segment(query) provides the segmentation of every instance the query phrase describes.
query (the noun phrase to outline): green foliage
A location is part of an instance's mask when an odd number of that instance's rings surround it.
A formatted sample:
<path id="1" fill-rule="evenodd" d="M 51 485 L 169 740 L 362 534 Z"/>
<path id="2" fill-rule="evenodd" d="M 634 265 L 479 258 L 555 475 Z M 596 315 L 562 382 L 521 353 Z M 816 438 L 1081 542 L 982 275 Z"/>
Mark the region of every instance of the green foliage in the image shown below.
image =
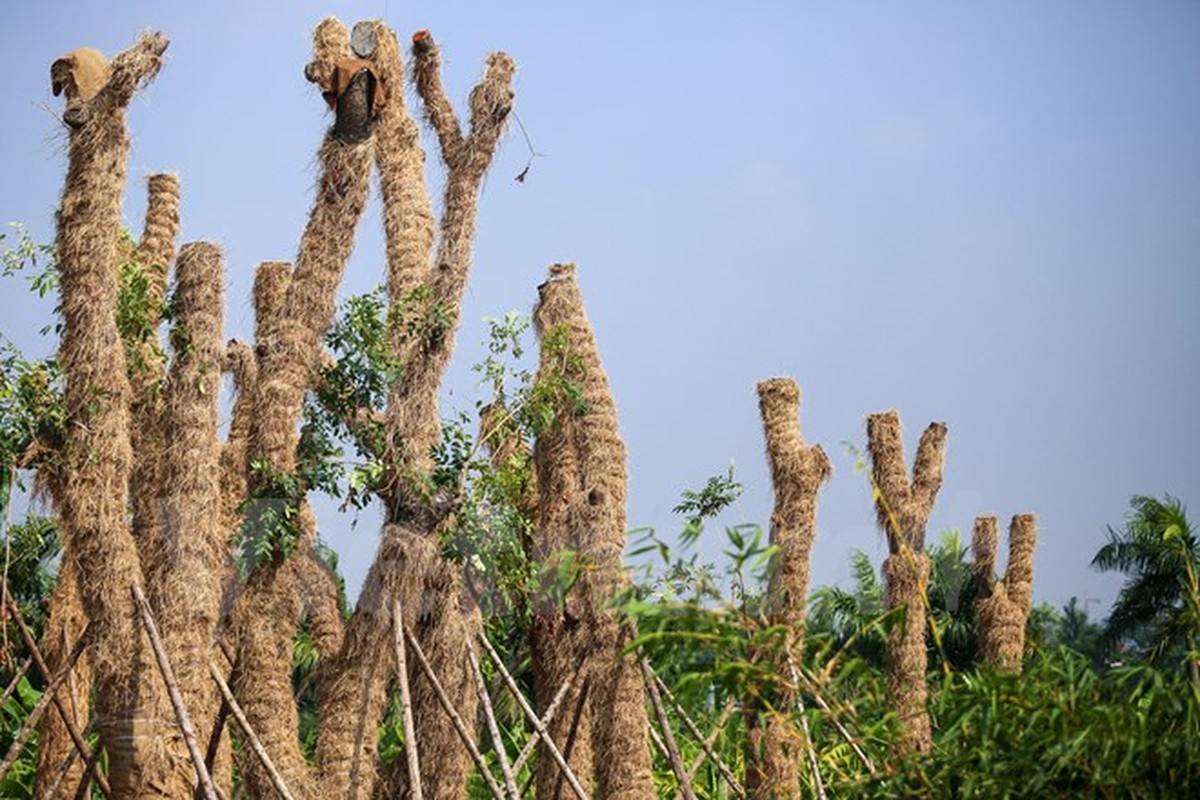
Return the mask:
<path id="1" fill-rule="evenodd" d="M 15 692 L 0 707 L 0 752 L 7 753 L 17 733 L 40 698 L 42 693 L 31 685 L 27 678 L 22 677 L 18 683 Z M 37 761 L 36 747 L 29 743 L 23 750 L 0 785 L 0 797 L 33 800 Z"/>
<path id="2" fill-rule="evenodd" d="M 1168 495 L 1163 500 L 1139 495 L 1130 499 L 1130 510 L 1121 529 L 1108 528 L 1109 540 L 1097 553 L 1091 564 L 1099 570 L 1122 572 L 1126 578 L 1106 625 L 1106 635 L 1112 643 L 1131 638 L 1144 648 L 1152 663 L 1190 663 L 1194 681 L 1200 681 L 1196 665 L 1200 658 L 1200 538 L 1187 519 L 1185 508 L 1178 499 Z"/>
<path id="3" fill-rule="evenodd" d="M 930 708 L 936 734 L 933 753 L 926 757 L 893 760 L 880 780 L 853 782 L 844 788 L 857 797 L 1193 797 L 1200 786 L 1200 693 L 1176 676 L 1145 667 L 1118 669 L 1101 678 L 1085 659 L 1067 650 L 1056 650 L 1033 663 L 1024 675 L 984 672 L 953 673 L 931 693 Z"/>
<path id="4" fill-rule="evenodd" d="M 243 571 L 248 573 L 269 562 L 285 559 L 291 556 L 301 535 L 299 516 L 300 506 L 306 492 L 305 485 L 297 475 L 279 471 L 264 460 L 257 459 L 250 462 L 250 496 L 239 506 L 239 514 L 242 520 L 239 536 Z"/>

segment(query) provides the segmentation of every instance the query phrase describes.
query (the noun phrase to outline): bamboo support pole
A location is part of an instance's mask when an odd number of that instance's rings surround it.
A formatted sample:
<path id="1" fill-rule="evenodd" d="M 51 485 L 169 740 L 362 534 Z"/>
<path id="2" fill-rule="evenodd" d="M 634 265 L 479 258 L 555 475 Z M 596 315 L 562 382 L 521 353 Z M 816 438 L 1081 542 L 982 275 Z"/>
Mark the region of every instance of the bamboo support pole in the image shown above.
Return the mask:
<path id="1" fill-rule="evenodd" d="M 702 741 L 702 752 L 697 756 L 689 770 L 689 779 L 694 781 L 705 760 L 712 751 L 716 741 L 736 707 L 736 703 L 730 699 L 726 704 L 709 736 Z M 741 793 L 744 797 L 744 787 Z"/>
<path id="2" fill-rule="evenodd" d="M 658 689 L 653 672 L 645 658 L 639 658 L 639 665 L 641 669 L 646 689 L 657 717 L 670 764 L 679 782 L 680 791 L 685 800 L 697 800 L 693 790 L 681 757 L 662 698 Z"/>
<path id="3" fill-rule="evenodd" d="M 494 798 L 504 800 L 504 795 L 488 768 L 486 763 L 472 739 L 468 730 L 461 717 L 455 709 L 427 659 L 418 641 L 410 631 L 403 630 L 408 642 L 421 668 L 432 687 L 439 702 L 453 723 L 456 730 L 480 772 Z"/>
<path id="4" fill-rule="evenodd" d="M 30 655 L 22 664 L 16 672 L 0 698 L 0 707 L 4 704 L 16 689 L 20 682 L 34 662 Z"/>
<path id="5" fill-rule="evenodd" d="M 111 790 L 108 782 L 91 757 L 91 752 L 71 713 L 56 692 L 53 692 L 53 701 L 62 718 L 76 749 L 88 759 L 92 766 L 89 770 L 97 786 L 105 798 L 111 798 Z M 23 640 L 30 653 L 31 657 L 46 681 L 51 682 L 54 677 L 44 659 L 17 603 L 8 590 L 7 584 L 3 585 L 5 604 L 17 625 Z M 79 641 L 83 641 L 87 631 L 86 627 Z M 87 785 L 88 781 L 82 781 L 82 785 Z"/>
<path id="6" fill-rule="evenodd" d="M 840 720 L 838 715 L 824 699 L 814 678 L 808 674 L 802 665 L 799 669 L 800 678 L 805 685 L 805 689 L 813 698 L 817 705 L 832 723 L 839 734 L 861 761 L 872 777 L 877 775 L 876 767 L 857 741 L 850 733 Z"/>
<path id="7" fill-rule="evenodd" d="M 576 671 L 562 684 L 541 717 L 542 726 L 548 726 L 556 715 L 571 687 L 578 672 Z M 537 743 L 542 737 L 535 730 L 534 734 L 523 747 L 512 767 L 514 774 L 519 773 L 526 762 L 535 750 Z"/>
<path id="8" fill-rule="evenodd" d="M 549 736 L 546 728 L 521 692 L 515 681 L 503 664 L 502 660 L 484 634 L 480 633 L 479 638 L 501 675 L 505 683 L 542 740 L 563 773 L 568 783 L 579 800 L 590 800 L 557 746 Z"/>
<path id="9" fill-rule="evenodd" d="M 36 730 L 39 721 L 56 697 L 58 688 L 67 678 L 84 647 L 85 640 L 82 636 L 76 643 L 64 668 L 50 680 L 45 690 L 14 737 L 13 741 L 4 759 L 0 764 L 0 784 L 1 784 L 27 742 Z"/>
<path id="10" fill-rule="evenodd" d="M 474 678 L 476 690 L 484 711 L 485 718 L 495 749 L 506 789 L 513 800 L 520 796 L 509 761 L 505 745 L 500 732 L 481 667 L 473 647 L 468 642 L 467 649 L 467 655 Z"/>
<path id="11" fill-rule="evenodd" d="M 670 701 L 678 716 L 691 735 L 699 741 L 704 755 L 713 759 L 723 777 L 730 786 L 731 790 L 741 796 L 745 795 L 744 789 L 734 776 L 732 772 L 712 747 L 711 743 L 703 737 L 698 727 L 674 697 L 670 690 L 660 677 L 654 674 L 653 679 L 659 690 L 666 699 Z M 694 780 L 694 774 L 689 770 L 688 775 L 689 781 Z M 724 723 L 722 722 L 716 730 L 718 735 Z"/>
<path id="12" fill-rule="evenodd" d="M 796 691 L 796 708 L 800 713 L 800 729 L 804 734 L 804 752 L 808 753 L 809 765 L 812 770 L 812 780 L 816 785 L 818 800 L 826 800 L 826 793 L 824 793 L 824 783 L 821 779 L 821 764 L 817 759 L 816 749 L 812 745 L 812 735 L 809 731 L 809 717 L 805 714 L 804 701 L 804 693 Z M 799 676 L 796 671 L 796 662 L 792 661 L 792 655 L 788 654 L 787 659 L 792 675 L 792 683 L 799 690 Z"/>
<path id="13" fill-rule="evenodd" d="M 401 600 L 398 592 L 393 601 L 393 624 L 394 644 L 397 665 L 396 672 L 400 692 L 402 708 L 402 721 L 405 739 L 405 750 L 408 772 L 410 797 L 414 800 L 423 800 L 423 796 L 414 722 L 413 718 L 411 694 L 408 676 L 407 660 L 403 629 L 403 621 Z"/>
<path id="14" fill-rule="evenodd" d="M 142 625 L 147 634 L 160 672 L 168 692 L 181 731 L 184 737 L 200 786 L 208 800 L 218 800 L 218 796 L 197 741 L 194 727 L 187 712 L 172 669 L 165 651 L 147 599 L 140 586 L 135 582 L 131 587 Z"/>
<path id="15" fill-rule="evenodd" d="M 231 690 L 215 665 L 210 660 L 209 665 L 209 671 L 232 715 L 263 768 L 268 774 L 281 800 L 294 800 L 282 777 L 275 767 L 237 702 Z"/>

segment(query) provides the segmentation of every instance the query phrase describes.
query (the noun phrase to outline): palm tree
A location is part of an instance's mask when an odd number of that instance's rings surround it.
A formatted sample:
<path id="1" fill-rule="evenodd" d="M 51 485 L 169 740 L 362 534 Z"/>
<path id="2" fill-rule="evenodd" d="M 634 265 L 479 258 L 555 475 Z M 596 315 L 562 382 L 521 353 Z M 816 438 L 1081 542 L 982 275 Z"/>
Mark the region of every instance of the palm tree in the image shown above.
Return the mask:
<path id="1" fill-rule="evenodd" d="M 1200 685 L 1200 584 L 1200 539 L 1188 521 L 1182 502 L 1168 494 L 1163 501 L 1145 496 L 1132 496 L 1124 525 L 1119 529 L 1108 528 L 1109 540 L 1096 554 L 1091 565 L 1101 571 L 1119 571 L 1127 576 L 1106 624 L 1106 635 L 1110 642 L 1132 637 L 1143 646 L 1152 662 L 1161 662 L 1182 656 L 1187 662 L 1193 683 Z"/>

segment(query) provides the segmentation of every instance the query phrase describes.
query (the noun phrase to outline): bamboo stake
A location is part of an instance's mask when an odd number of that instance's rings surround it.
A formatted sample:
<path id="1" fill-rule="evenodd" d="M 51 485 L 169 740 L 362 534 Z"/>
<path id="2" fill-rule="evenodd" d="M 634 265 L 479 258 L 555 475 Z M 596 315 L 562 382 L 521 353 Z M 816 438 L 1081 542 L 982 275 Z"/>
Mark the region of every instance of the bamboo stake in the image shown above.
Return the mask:
<path id="1" fill-rule="evenodd" d="M 511 770 L 507 753 L 496 719 L 481 667 L 473 647 L 468 642 L 467 649 L 468 659 L 473 671 L 476 690 L 483 707 L 486 721 L 496 752 L 507 791 L 514 800 L 520 796 L 515 780 L 514 774 Z"/>
<path id="2" fill-rule="evenodd" d="M 164 681 L 200 785 L 209 800 L 218 800 L 218 796 L 197 741 L 194 727 L 186 710 L 176 682 L 174 674 L 164 649 L 155 624 L 149 604 L 140 586 L 135 582 L 131 587 L 142 624 L 148 636 L 161 675 Z"/>
<path id="3" fill-rule="evenodd" d="M 398 592 L 393 601 L 393 632 L 397 666 L 396 673 L 400 691 L 402 708 L 402 721 L 405 739 L 405 752 L 407 761 L 410 795 L 413 800 L 423 800 L 419 762 L 413 716 L 405 645 L 401 599 Z"/>
<path id="4" fill-rule="evenodd" d="M 55 691 L 53 701 L 62 718 L 76 749 L 88 758 L 91 765 L 89 771 L 105 798 L 111 798 L 111 792 L 107 779 L 99 769 L 94 758 L 71 713 Z M 54 677 L 44 659 L 16 601 L 8 590 L 7 584 L 3 584 L 3 591 L 5 602 L 19 630 L 32 659 L 47 682 L 51 682 Z M 87 627 L 80 638 L 80 643 L 86 638 Z M 87 785 L 88 781 L 82 781 L 82 785 Z"/>
<path id="5" fill-rule="evenodd" d="M 796 698 L 797 708 L 800 714 L 801 726 L 804 736 L 805 749 L 810 763 L 819 800 L 827 800 L 823 782 L 819 769 L 819 764 L 812 741 L 803 698 L 803 694 L 799 689 L 799 675 L 792 655 L 789 651 L 788 656 L 789 669 L 793 683 L 797 687 Z"/>
<path id="6" fill-rule="evenodd" d="M 542 726 L 548 726 L 557 713 L 571 686 L 578 671 L 576 671 L 564 681 L 541 717 Z M 543 737 L 535 731 L 534 735 L 526 742 L 512 767 L 514 774 L 519 774 L 525 763 L 532 754 L 538 742 Z"/>
<path id="7" fill-rule="evenodd" d="M 657 717 L 668 756 L 672 769 L 678 779 L 680 791 L 685 800 L 696 800 L 696 796 L 693 790 L 681 757 L 662 698 L 655 682 L 655 678 L 648 663 L 645 658 L 639 658 L 639 663 L 643 676 L 646 689 Z"/>
<path id="8" fill-rule="evenodd" d="M 50 703 L 56 698 L 57 690 L 69 675 L 83 649 L 85 638 L 80 636 L 73 649 L 64 668 L 52 679 L 17 733 L 4 759 L 0 764 L 0 784 L 1 784 L 27 742 L 34 732 L 41 717 L 49 707 Z"/>
<path id="9" fill-rule="evenodd" d="M 557 746 L 548 734 L 545 726 L 531 707 L 511 675 L 503 664 L 502 660 L 484 634 L 480 633 L 478 637 L 496 666 L 507 686 L 547 747 L 577 797 L 581 800 L 590 800 Z"/>
<path id="10" fill-rule="evenodd" d="M 58 770 L 58 773 L 54 781 L 46 792 L 44 796 L 50 798 L 54 798 L 58 797 L 58 791 L 62 783 L 70 769 L 75 759 L 79 757 L 78 750 L 72 747 L 71 751 Z M 89 780 L 81 780 L 81 784 L 88 784 Z"/>
<path id="11" fill-rule="evenodd" d="M 419 643 L 411 631 L 404 629 L 404 633 L 422 670 L 429 681 L 440 703 L 450 719 L 485 781 L 491 793 L 496 800 L 504 800 L 504 795 L 491 773 L 478 749 L 472 740 L 465 724 L 456 710 L 455 710 L 427 659 Z"/>
<path id="12" fill-rule="evenodd" d="M 4 704 L 16 689 L 20 681 L 28 671 L 33 662 L 31 655 L 23 663 L 16 672 L 10 683 L 0 697 L 0 707 Z"/>
<path id="13" fill-rule="evenodd" d="M 726 704 L 713 729 L 704 741 L 704 745 L 711 750 L 736 706 L 734 701 L 730 699 Z M 701 767 L 708 756 L 708 751 L 702 750 L 693 763 L 689 771 L 689 778 L 694 781 Z"/>
<path id="14" fill-rule="evenodd" d="M 79 781 L 73 800 L 90 800 L 92 779 L 85 779 Z M 99 748 L 88 755 L 85 765 L 85 773 L 91 773 L 95 774 L 98 766 Z"/>
<path id="15" fill-rule="evenodd" d="M 814 677 L 808 674 L 804 668 L 800 667 L 800 676 L 806 685 L 806 689 L 830 721 L 834 724 L 835 728 L 864 765 L 873 778 L 878 774 L 872 761 L 859 744 L 842 723 L 837 714 L 822 697 Z"/>
<path id="16" fill-rule="evenodd" d="M 264 770 L 268 773 L 277 792 L 282 800 L 294 800 L 281 776 L 275 767 L 236 700 L 231 690 L 215 665 L 210 660 L 209 665 L 209 671 L 232 715 L 242 731 Z"/>
<path id="17" fill-rule="evenodd" d="M 740 796 L 745 796 L 744 789 L 721 758 L 712 748 L 712 743 L 702 737 L 701 732 L 682 706 L 675 698 L 665 683 L 656 675 L 652 678 L 663 694 L 670 702 L 690 734 L 700 741 L 703 754 L 713 759 L 722 775 L 733 791 Z M 714 731 L 718 736 L 724 724 L 723 720 Z M 694 780 L 694 774 L 689 770 L 689 781 Z"/>

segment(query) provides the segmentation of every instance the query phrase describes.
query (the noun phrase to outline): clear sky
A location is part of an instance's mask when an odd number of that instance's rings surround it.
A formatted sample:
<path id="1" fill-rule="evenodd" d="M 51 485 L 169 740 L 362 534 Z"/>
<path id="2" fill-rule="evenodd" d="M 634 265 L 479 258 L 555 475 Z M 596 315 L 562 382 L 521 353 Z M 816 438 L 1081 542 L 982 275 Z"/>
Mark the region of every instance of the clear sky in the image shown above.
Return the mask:
<path id="1" fill-rule="evenodd" d="M 477 387 L 468 365 L 482 357 L 483 317 L 531 307 L 547 263 L 574 260 L 619 406 L 630 451 L 630 524 L 672 531 L 679 492 L 734 463 L 747 491 L 726 522 L 768 521 L 771 502 L 754 391 L 756 380 L 781 373 L 801 382 L 805 436 L 830 452 L 836 474 L 821 495 L 813 583 L 844 581 L 851 547 L 880 559 L 887 549 L 873 526 L 869 487 L 840 442 L 863 443 L 866 414 L 895 407 L 903 416 L 909 453 L 922 427 L 936 418 L 950 426 L 945 481 L 929 534 L 956 527 L 968 535 L 975 513 L 1037 512 L 1040 525 L 1034 596 L 1060 605 L 1073 595 L 1109 604 L 1120 579 L 1091 572 L 1087 563 L 1134 493 L 1200 498 L 1200 5 L 1193 2 L 824 3 L 806 2 L 302 2 L 6 2 L 0 56 L 9 96 L 0 133 L 0 221 L 22 220 L 38 241 L 49 241 L 65 164 L 59 100 L 49 94 L 48 67 L 57 55 L 86 44 L 112 55 L 149 27 L 172 38 L 167 66 L 129 114 L 134 141 L 126 220 L 139 229 L 146 174 L 167 170 L 182 175 L 183 240 L 212 239 L 225 246 L 228 275 L 228 335 L 249 336 L 252 267 L 260 261 L 293 258 L 311 199 L 315 150 L 329 120 L 317 91 L 303 80 L 312 24 L 331 12 L 347 22 L 383 16 L 402 36 L 429 27 L 443 46 L 450 95 L 464 101 L 489 49 L 506 49 L 519 62 L 517 112 L 540 152 L 524 184 L 513 181 L 529 156 L 519 130 L 508 134 L 483 193 L 475 265 L 445 408 L 468 407 Z M 0 286 L 0 330 L 35 355 L 54 347 L 36 334 L 50 315 L 13 281 Z M 354 529 L 323 503 L 322 532 L 339 549 L 353 589 L 374 552 L 378 525 L 369 514 Z M 369 290 L 385 274 L 377 207 L 364 220 L 342 294 Z M 705 548 L 716 554 L 721 534 L 715 528 Z"/>

